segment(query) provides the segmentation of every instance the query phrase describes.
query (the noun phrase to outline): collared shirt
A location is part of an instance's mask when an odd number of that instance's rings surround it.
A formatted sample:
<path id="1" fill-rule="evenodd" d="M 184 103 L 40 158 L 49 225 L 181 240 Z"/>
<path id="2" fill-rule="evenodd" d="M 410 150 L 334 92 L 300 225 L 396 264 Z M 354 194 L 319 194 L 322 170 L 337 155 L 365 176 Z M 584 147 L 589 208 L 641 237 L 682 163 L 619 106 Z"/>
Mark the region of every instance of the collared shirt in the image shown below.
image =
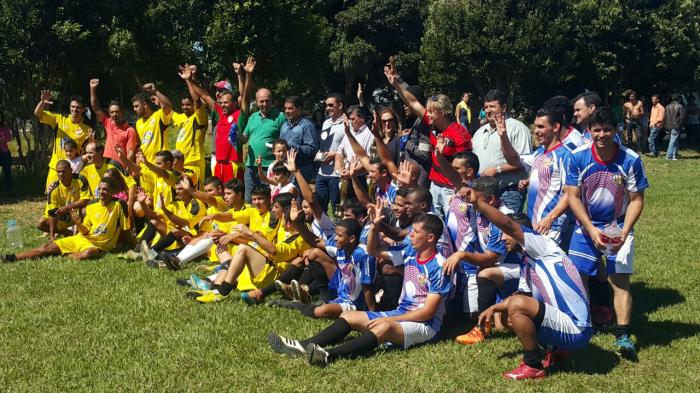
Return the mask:
<path id="1" fill-rule="evenodd" d="M 472 139 L 473 152 L 478 156 L 480 167 L 479 174 L 482 174 L 485 169 L 507 164 L 507 161 L 503 155 L 500 138 L 495 128 L 493 128 L 487 123 L 476 131 Z M 508 137 L 514 149 L 520 155 L 530 154 L 532 150 L 531 143 L 531 134 L 529 128 L 521 122 L 512 118 L 506 118 L 506 126 Z M 526 171 L 519 171 L 517 172 L 502 173 L 496 176 L 502 187 L 518 183 L 518 181 L 527 177 Z"/>
<path id="2" fill-rule="evenodd" d="M 280 138 L 286 140 L 290 149 L 296 149 L 299 153 L 298 160 L 306 162 L 313 162 L 313 157 L 319 149 L 319 139 L 314 124 L 306 117 L 302 115 L 295 123 L 288 121 L 282 124 L 280 131 Z"/>
<path id="3" fill-rule="evenodd" d="M 238 123 L 246 122 L 244 132 L 249 138 L 248 156 L 246 162 L 246 166 L 251 167 L 255 166 L 256 156 L 262 156 L 262 166 L 267 167 L 275 160 L 274 156 L 272 152 L 272 142 L 279 137 L 280 128 L 286 119 L 283 113 L 273 108 L 267 116 L 263 115 L 261 111 L 257 111 L 251 115 L 246 119 L 245 113 L 241 113 L 241 118 Z"/>
<path id="4" fill-rule="evenodd" d="M 374 141 L 374 137 L 372 133 L 365 123 L 359 130 L 351 130 L 352 134 L 365 151 L 369 152 L 370 148 Z M 355 156 L 355 154 L 349 140 L 345 138 L 338 147 L 338 151 L 341 151 L 349 163 Z"/>
<path id="5" fill-rule="evenodd" d="M 341 143 L 345 138 L 343 117 L 341 116 L 334 120 L 330 117 L 324 121 L 320 136 L 320 146 L 319 151 L 317 154 L 316 160 L 321 161 L 322 153 L 337 151 Z M 329 163 L 322 163 L 319 169 L 319 175 L 332 176 L 339 176 L 334 173 L 334 162 L 332 161 Z"/>
<path id="6" fill-rule="evenodd" d="M 665 109 L 663 105 L 658 103 L 652 106 L 651 111 L 650 120 L 650 124 L 649 122 L 650 127 L 658 128 L 663 126 L 664 119 Z"/>

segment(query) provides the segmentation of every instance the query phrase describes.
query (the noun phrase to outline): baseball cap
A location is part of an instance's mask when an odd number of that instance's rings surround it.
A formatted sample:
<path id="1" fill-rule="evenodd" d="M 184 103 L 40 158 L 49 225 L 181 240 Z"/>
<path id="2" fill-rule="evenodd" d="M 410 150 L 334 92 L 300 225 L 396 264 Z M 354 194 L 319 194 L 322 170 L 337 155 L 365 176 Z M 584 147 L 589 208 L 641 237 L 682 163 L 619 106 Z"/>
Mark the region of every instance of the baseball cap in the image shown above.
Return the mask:
<path id="1" fill-rule="evenodd" d="M 233 91 L 231 84 L 227 81 L 225 80 L 221 80 L 214 84 L 214 86 L 218 89 L 222 89 L 231 92 Z"/>

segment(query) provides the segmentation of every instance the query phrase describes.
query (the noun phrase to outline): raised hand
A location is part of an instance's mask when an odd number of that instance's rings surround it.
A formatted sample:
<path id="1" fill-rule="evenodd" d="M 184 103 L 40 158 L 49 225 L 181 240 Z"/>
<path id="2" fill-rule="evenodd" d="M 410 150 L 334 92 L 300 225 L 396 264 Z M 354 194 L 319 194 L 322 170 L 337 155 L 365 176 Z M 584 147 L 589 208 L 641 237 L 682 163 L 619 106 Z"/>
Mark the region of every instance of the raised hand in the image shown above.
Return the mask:
<path id="1" fill-rule="evenodd" d="M 362 84 L 360 83 L 358 83 L 357 92 L 357 97 L 359 101 L 362 101 L 363 95 L 363 91 Z"/>
<path id="2" fill-rule="evenodd" d="M 502 137 L 502 136 L 507 135 L 506 125 L 505 120 L 504 114 L 500 112 L 496 112 L 495 114 L 494 112 L 494 119 L 496 124 L 496 128 L 498 135 Z"/>
<path id="3" fill-rule="evenodd" d="M 155 94 L 156 90 L 154 83 L 147 83 L 142 86 L 143 91 L 144 91 L 150 94 Z"/>
<path id="4" fill-rule="evenodd" d="M 403 186 L 407 186 L 412 183 L 412 179 L 411 163 L 407 160 L 403 160 L 399 165 L 399 173 L 397 177 L 397 181 Z"/>
<path id="5" fill-rule="evenodd" d="M 250 56 L 249 56 L 244 67 L 245 72 L 251 74 L 253 73 L 256 65 L 256 60 L 254 57 Z"/>
<path id="6" fill-rule="evenodd" d="M 195 79 L 196 78 L 197 70 L 198 70 L 197 66 L 192 64 L 193 65 L 187 65 L 190 71 L 191 75 L 191 79 Z"/>
<path id="7" fill-rule="evenodd" d="M 183 65 L 185 66 L 180 66 L 179 68 L 178 75 L 184 80 L 190 80 L 192 76 L 192 72 L 188 64 Z"/>
<path id="8" fill-rule="evenodd" d="M 99 79 L 95 78 L 96 79 L 91 79 L 89 82 L 89 87 L 92 88 L 97 88 L 99 84 Z"/>
<path id="9" fill-rule="evenodd" d="M 242 74 L 244 70 L 241 63 L 235 62 L 232 63 L 232 68 L 233 68 L 235 73 L 238 74 Z"/>
<path id="10" fill-rule="evenodd" d="M 95 130 L 93 128 L 89 128 L 88 131 L 88 138 L 91 139 L 95 139 Z"/>
<path id="11" fill-rule="evenodd" d="M 287 153 L 287 159 L 284 165 L 286 166 L 290 173 L 296 172 L 298 169 L 295 161 L 297 156 L 297 152 L 296 149 L 290 149 Z"/>
<path id="12" fill-rule="evenodd" d="M 295 199 L 292 199 L 290 209 L 290 219 L 293 223 L 294 222 L 298 221 L 302 214 L 301 213 L 301 208 L 300 210 Z"/>
<path id="13" fill-rule="evenodd" d="M 444 148 L 445 148 L 447 144 L 447 139 L 442 136 L 437 136 L 436 140 L 435 151 L 441 154 L 443 154 Z"/>
<path id="14" fill-rule="evenodd" d="M 146 203 L 147 197 L 147 195 L 144 190 L 140 189 L 137 195 L 137 201 L 142 204 L 142 205 Z"/>
<path id="15" fill-rule="evenodd" d="M 53 96 L 51 91 L 46 89 L 42 89 L 41 91 L 40 100 L 45 104 L 53 104 Z"/>
<path id="16" fill-rule="evenodd" d="M 391 85 L 392 84 L 396 83 L 398 80 L 399 76 L 396 65 L 395 64 L 395 60 L 393 56 L 389 56 L 389 61 L 384 67 L 384 73 L 387 78 Z"/>
<path id="17" fill-rule="evenodd" d="M 184 191 L 191 195 L 192 195 L 192 187 L 186 177 L 187 177 L 187 175 L 183 173 L 182 180 L 181 178 L 180 185 L 182 186 L 183 190 Z"/>
<path id="18" fill-rule="evenodd" d="M 144 154 L 142 150 L 140 149 L 139 149 L 136 154 L 137 162 L 139 164 L 146 162 L 146 159 Z"/>

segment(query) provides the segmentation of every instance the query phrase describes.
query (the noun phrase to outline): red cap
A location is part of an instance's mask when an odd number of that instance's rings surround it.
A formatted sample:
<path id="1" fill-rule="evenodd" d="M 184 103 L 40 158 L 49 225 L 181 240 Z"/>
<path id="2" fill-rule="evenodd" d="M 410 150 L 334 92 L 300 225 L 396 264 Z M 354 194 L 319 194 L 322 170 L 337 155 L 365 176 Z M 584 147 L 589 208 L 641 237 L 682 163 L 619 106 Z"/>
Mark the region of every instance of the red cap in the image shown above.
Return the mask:
<path id="1" fill-rule="evenodd" d="M 233 91 L 232 88 L 231 84 L 227 81 L 226 80 L 222 80 L 218 82 L 213 85 L 218 89 L 222 89 L 231 92 Z"/>

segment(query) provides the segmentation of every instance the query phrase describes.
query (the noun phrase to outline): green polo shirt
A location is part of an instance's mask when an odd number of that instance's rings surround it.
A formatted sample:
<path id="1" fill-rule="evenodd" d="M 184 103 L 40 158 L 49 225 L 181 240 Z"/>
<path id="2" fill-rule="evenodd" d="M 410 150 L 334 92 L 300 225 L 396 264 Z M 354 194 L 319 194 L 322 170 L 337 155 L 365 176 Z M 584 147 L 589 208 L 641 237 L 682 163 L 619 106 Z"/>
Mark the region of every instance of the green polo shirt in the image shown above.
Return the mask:
<path id="1" fill-rule="evenodd" d="M 255 160 L 258 155 L 262 156 L 262 167 L 268 167 L 274 160 L 274 156 L 272 152 L 272 142 L 279 137 L 281 125 L 286 122 L 286 118 L 282 112 L 272 109 L 267 117 L 264 117 L 260 111 L 257 111 L 248 117 L 241 112 L 238 125 L 245 124 L 243 133 L 248 136 L 248 156 L 245 165 L 250 167 L 255 166 Z"/>

